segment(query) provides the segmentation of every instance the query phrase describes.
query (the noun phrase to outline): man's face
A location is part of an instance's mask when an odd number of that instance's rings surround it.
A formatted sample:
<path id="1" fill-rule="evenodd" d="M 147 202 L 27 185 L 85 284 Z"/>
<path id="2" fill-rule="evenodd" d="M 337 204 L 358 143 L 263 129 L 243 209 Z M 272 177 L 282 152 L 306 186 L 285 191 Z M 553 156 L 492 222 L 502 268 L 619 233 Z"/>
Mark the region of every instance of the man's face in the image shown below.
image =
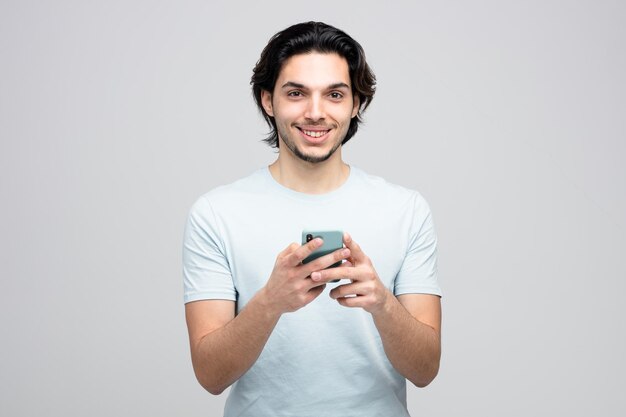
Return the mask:
<path id="1" fill-rule="evenodd" d="M 358 102 L 352 95 L 348 65 L 345 59 L 334 53 L 312 53 L 294 55 L 284 62 L 272 94 L 266 91 L 262 92 L 262 101 L 264 108 L 269 115 L 275 117 L 281 152 L 288 152 L 300 159 L 312 163 L 318 163 L 328 160 L 340 146 L 346 135 L 351 119 L 358 113 Z"/>

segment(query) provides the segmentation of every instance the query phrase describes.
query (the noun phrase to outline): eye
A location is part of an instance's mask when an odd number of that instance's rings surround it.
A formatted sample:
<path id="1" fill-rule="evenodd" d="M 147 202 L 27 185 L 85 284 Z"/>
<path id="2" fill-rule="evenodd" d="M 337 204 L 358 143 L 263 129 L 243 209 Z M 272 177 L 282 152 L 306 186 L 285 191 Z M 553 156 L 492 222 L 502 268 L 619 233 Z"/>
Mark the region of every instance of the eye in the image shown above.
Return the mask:
<path id="1" fill-rule="evenodd" d="M 330 97 L 335 100 L 339 100 L 339 99 L 343 98 L 343 94 L 339 92 L 335 91 L 329 94 Z"/>
<path id="2" fill-rule="evenodd" d="M 288 96 L 291 97 L 301 97 L 302 95 L 301 91 L 295 90 L 287 93 Z"/>

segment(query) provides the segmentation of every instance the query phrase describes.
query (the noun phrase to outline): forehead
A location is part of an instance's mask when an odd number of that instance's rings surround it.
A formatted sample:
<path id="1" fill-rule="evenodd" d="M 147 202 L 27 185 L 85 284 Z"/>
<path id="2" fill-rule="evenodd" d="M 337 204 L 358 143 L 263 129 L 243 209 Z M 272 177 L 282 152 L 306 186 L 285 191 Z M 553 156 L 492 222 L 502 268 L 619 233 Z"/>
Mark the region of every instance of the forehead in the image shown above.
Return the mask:
<path id="1" fill-rule="evenodd" d="M 305 85 L 310 88 L 323 88 L 330 85 L 342 82 L 350 86 L 349 68 L 346 59 L 335 53 L 326 53 L 313 52 L 309 53 L 295 55 L 287 59 L 283 64 L 276 83 L 278 88 L 286 82 L 293 82 Z"/>

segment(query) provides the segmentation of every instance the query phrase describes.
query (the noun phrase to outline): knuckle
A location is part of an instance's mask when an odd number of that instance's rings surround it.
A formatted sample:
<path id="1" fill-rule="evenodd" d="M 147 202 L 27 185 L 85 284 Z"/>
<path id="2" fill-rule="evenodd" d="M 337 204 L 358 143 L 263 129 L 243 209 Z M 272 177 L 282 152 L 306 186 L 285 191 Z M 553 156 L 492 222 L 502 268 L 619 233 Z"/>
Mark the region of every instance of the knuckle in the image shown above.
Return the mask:
<path id="1" fill-rule="evenodd" d="M 320 271 L 324 269 L 326 265 L 325 264 L 323 257 L 321 258 L 319 258 L 314 261 L 310 263 L 313 272 L 314 271 Z"/>
<path id="2" fill-rule="evenodd" d="M 292 253 L 286 253 L 279 256 L 278 261 L 283 265 L 287 264 L 291 258 L 292 257 Z"/>
<path id="3" fill-rule="evenodd" d="M 297 297 L 297 299 L 300 305 L 306 304 L 308 300 L 308 296 L 307 293 L 300 293 Z"/>
<path id="4" fill-rule="evenodd" d="M 299 264 L 303 266 L 303 269 L 307 269 L 308 271 L 312 271 L 316 270 L 318 263 L 319 263 L 318 260 L 311 260 L 308 262 Z"/>

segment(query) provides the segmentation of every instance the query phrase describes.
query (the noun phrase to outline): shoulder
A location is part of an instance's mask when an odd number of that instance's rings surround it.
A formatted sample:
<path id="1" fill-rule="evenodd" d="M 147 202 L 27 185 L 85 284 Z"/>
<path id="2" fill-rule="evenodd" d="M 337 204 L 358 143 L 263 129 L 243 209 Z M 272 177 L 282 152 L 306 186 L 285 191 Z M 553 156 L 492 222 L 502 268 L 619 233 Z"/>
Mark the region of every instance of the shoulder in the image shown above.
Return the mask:
<path id="1" fill-rule="evenodd" d="M 236 219 L 248 216 L 250 208 L 258 206 L 267 190 L 267 180 L 263 169 L 258 169 L 247 176 L 237 180 L 229 184 L 221 185 L 203 194 L 195 200 L 188 212 L 188 223 L 192 226 L 199 227 L 205 229 L 217 227 L 217 225 L 228 223 L 228 219 Z"/>
<path id="2" fill-rule="evenodd" d="M 263 168 L 255 171 L 247 176 L 228 184 L 218 186 L 200 196 L 194 203 L 191 208 L 192 212 L 211 210 L 215 208 L 224 208 L 236 204 L 241 204 L 251 196 L 263 194 L 266 189 L 266 170 Z"/>
<path id="3" fill-rule="evenodd" d="M 365 189 L 376 199 L 383 199 L 387 203 L 406 205 L 412 205 L 416 211 L 430 211 L 427 201 L 419 191 L 400 185 L 392 183 L 379 176 L 369 174 L 358 168 L 353 167 L 354 173 L 359 185 Z"/>

